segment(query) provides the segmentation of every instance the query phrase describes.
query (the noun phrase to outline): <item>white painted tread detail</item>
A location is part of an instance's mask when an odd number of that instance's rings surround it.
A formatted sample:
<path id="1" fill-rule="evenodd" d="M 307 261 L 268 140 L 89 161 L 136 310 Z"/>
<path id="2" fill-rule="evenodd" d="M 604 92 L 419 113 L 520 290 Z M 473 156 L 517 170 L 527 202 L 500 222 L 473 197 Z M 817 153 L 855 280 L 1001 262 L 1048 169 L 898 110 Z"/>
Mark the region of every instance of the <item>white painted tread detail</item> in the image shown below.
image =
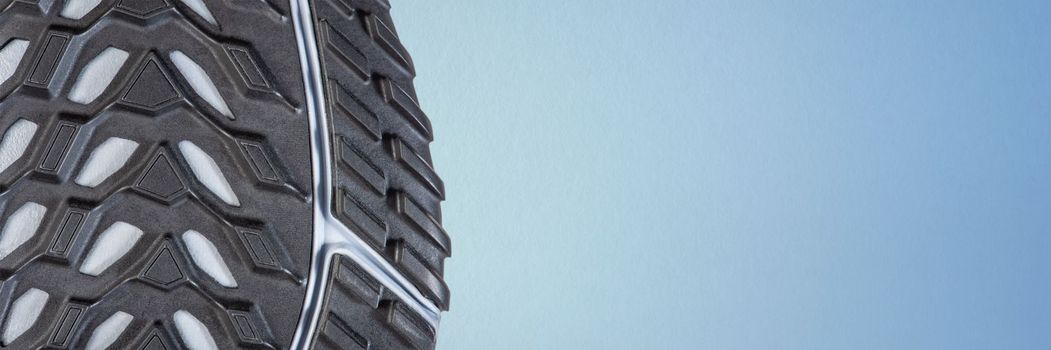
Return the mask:
<path id="1" fill-rule="evenodd" d="M 213 15 L 202 0 L 179 0 L 184 4 L 208 22 L 213 25 L 219 25 Z"/>
<path id="2" fill-rule="evenodd" d="M 69 100 L 80 104 L 88 104 L 94 102 L 110 85 L 122 67 L 129 56 L 128 52 L 114 47 L 108 47 L 88 63 L 84 67 L 69 95 Z"/>
<path id="3" fill-rule="evenodd" d="M 75 181 L 76 184 L 87 187 L 95 187 L 99 185 L 125 165 L 138 147 L 138 142 L 116 137 L 111 137 L 98 146 L 91 154 Z"/>
<path id="4" fill-rule="evenodd" d="M 29 41 L 22 39 L 13 39 L 8 41 L 0 51 L 0 83 L 4 83 L 14 74 L 21 62 L 29 45 Z"/>
<path id="5" fill-rule="evenodd" d="M 83 262 L 79 271 L 84 274 L 94 276 L 98 276 L 113 264 L 127 254 L 142 236 L 144 232 L 136 226 L 121 221 L 117 221 L 102 232 L 96 240 L 91 250 Z"/>
<path id="6" fill-rule="evenodd" d="M 185 346 L 191 350 L 218 350 L 218 347 L 207 328 L 203 323 L 190 313 L 184 310 L 179 310 L 173 316 L 177 330 Z"/>
<path id="7" fill-rule="evenodd" d="M 170 59 L 192 88 L 202 99 L 229 119 L 235 119 L 234 115 L 221 95 L 217 87 L 204 69 L 194 61 L 181 51 L 175 50 L 170 53 Z"/>
<path id="8" fill-rule="evenodd" d="M 115 342 L 123 333 L 133 320 L 135 318 L 127 313 L 121 311 L 117 311 L 95 328 L 84 350 L 105 350 Z"/>
<path id="9" fill-rule="evenodd" d="M 27 202 L 8 217 L 0 234 L 0 260 L 6 257 L 32 238 L 36 233 L 47 211 L 47 208 L 35 202 Z"/>
<path id="10" fill-rule="evenodd" d="M 12 304 L 6 319 L 2 336 L 2 345 L 5 346 L 9 345 L 34 325 L 47 303 L 50 294 L 35 288 L 31 288 L 16 299 Z"/>
<path id="11" fill-rule="evenodd" d="M 9 127 L 3 136 L 3 140 L 0 143 L 0 172 L 4 171 L 16 161 L 22 157 L 38 128 L 36 123 L 23 119 L 19 119 Z"/>
<path id="12" fill-rule="evenodd" d="M 193 261 L 199 268 L 210 276 L 221 285 L 227 288 L 236 288 L 237 284 L 232 273 L 217 249 L 213 243 L 206 237 L 202 234 L 193 230 L 188 230 L 182 236 Z"/>
<path id="13" fill-rule="evenodd" d="M 60 14 L 61 17 L 75 20 L 79 20 L 89 13 L 101 3 L 101 0 L 67 0 Z"/>
<path id="14" fill-rule="evenodd" d="M 180 151 L 187 162 L 198 181 L 202 183 L 205 187 L 227 204 L 236 207 L 240 206 L 239 200 L 226 178 L 223 174 L 215 160 L 195 144 L 189 141 L 181 141 L 178 145 Z"/>

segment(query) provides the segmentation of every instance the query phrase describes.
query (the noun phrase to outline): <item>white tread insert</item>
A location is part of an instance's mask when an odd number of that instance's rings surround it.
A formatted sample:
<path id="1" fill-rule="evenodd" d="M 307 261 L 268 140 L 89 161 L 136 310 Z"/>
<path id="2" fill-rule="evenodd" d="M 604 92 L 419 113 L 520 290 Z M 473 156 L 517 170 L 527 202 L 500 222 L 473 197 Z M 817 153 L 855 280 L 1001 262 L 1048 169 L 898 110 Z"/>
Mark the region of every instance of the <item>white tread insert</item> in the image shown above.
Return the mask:
<path id="1" fill-rule="evenodd" d="M 4 346 L 9 345 L 34 325 L 47 303 L 50 294 L 35 288 L 31 288 L 16 299 L 12 304 L 6 320 L 2 337 L 2 342 Z"/>
<path id="2" fill-rule="evenodd" d="M 177 50 L 170 53 L 170 59 L 192 88 L 202 99 L 229 119 L 234 119 L 234 115 L 221 95 L 213 81 L 202 67 L 186 55 L 180 51 Z"/>
<path id="3" fill-rule="evenodd" d="M 219 25 L 213 15 L 202 0 L 179 0 L 184 4 L 208 22 L 213 25 Z"/>
<path id="4" fill-rule="evenodd" d="M 87 187 L 96 187 L 116 172 L 125 165 L 139 145 L 137 142 L 121 138 L 111 137 L 98 146 L 91 154 L 83 168 L 78 176 L 75 180 L 76 184 Z"/>
<path id="5" fill-rule="evenodd" d="M 85 65 L 81 73 L 73 87 L 68 97 L 70 101 L 82 104 L 87 104 L 95 101 L 110 85 L 124 64 L 129 55 L 127 51 L 112 47 L 108 47 L 102 52 Z"/>
<path id="6" fill-rule="evenodd" d="M 67 0 L 59 16 L 70 19 L 77 20 L 82 18 L 101 3 L 101 0 Z"/>
<path id="7" fill-rule="evenodd" d="M 195 144 L 189 141 L 181 141 L 178 145 L 180 150 L 198 181 L 228 205 L 235 206 L 240 206 L 239 199 L 233 191 L 228 181 L 213 158 Z"/>
<path id="8" fill-rule="evenodd" d="M 173 316 L 176 327 L 183 342 L 188 349 L 193 350 L 218 350 L 218 347 L 207 328 L 203 323 L 190 313 L 184 310 L 179 310 Z"/>
<path id="9" fill-rule="evenodd" d="M 117 311 L 98 326 L 93 332 L 84 350 L 105 350 L 116 341 L 131 323 L 134 317 L 127 313 L 121 311 Z"/>
<path id="10" fill-rule="evenodd" d="M 13 39 L 8 41 L 0 51 L 0 83 L 6 82 L 15 72 L 20 64 L 24 56 L 29 44 L 29 40 L 19 39 Z"/>
<path id="11" fill-rule="evenodd" d="M 136 226 L 124 222 L 118 221 L 113 224 L 100 234 L 84 261 L 79 270 L 81 273 L 93 276 L 98 276 L 113 264 L 127 254 L 142 236 L 144 232 Z"/>
<path id="12" fill-rule="evenodd" d="M 182 236 L 193 261 L 198 267 L 210 276 L 221 285 L 227 288 L 236 288 L 237 284 L 232 273 L 217 249 L 213 243 L 206 237 L 202 234 L 193 230 L 188 230 Z"/>
<path id="13" fill-rule="evenodd" d="M 16 161 L 21 158 L 39 127 L 36 123 L 23 119 L 19 119 L 7 129 L 3 136 L 3 140 L 0 143 L 0 173 L 5 170 Z"/>
<path id="14" fill-rule="evenodd" d="M 33 237 L 36 233 L 47 211 L 47 208 L 35 202 L 27 202 L 21 207 L 8 217 L 0 234 L 0 259 L 6 258 L 10 254 Z"/>

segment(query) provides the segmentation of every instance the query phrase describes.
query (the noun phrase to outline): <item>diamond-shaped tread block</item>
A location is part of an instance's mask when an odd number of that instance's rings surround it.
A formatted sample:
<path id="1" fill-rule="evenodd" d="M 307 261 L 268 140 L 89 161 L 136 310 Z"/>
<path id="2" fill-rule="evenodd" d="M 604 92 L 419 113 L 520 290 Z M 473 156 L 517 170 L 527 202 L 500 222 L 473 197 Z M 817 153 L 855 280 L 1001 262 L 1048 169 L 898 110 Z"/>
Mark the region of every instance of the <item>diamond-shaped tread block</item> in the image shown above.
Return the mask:
<path id="1" fill-rule="evenodd" d="M 140 276 L 144 279 L 158 284 L 162 286 L 170 286 L 184 278 L 185 276 L 172 251 L 170 244 L 165 244 L 154 256 L 149 264 Z"/>
<path id="2" fill-rule="evenodd" d="M 186 188 L 182 180 L 175 170 L 169 156 L 164 153 L 159 153 L 152 161 L 150 166 L 145 170 L 143 174 L 136 182 L 135 187 L 139 190 L 145 193 L 162 200 L 169 201 L 179 194 L 183 192 Z"/>
<path id="3" fill-rule="evenodd" d="M 167 350 L 174 348 L 168 344 L 168 342 L 159 330 L 154 330 L 143 342 L 139 350 Z"/>
<path id="4" fill-rule="evenodd" d="M 165 0 L 121 0 L 117 7 L 122 10 L 131 14 L 136 15 L 142 18 L 147 18 L 170 6 Z"/>
<path id="5" fill-rule="evenodd" d="M 137 70 L 138 74 L 134 80 L 124 92 L 121 99 L 125 103 L 134 106 L 151 110 L 160 108 L 167 104 L 180 98 L 180 94 L 165 71 L 161 67 L 156 58 L 150 58 Z"/>

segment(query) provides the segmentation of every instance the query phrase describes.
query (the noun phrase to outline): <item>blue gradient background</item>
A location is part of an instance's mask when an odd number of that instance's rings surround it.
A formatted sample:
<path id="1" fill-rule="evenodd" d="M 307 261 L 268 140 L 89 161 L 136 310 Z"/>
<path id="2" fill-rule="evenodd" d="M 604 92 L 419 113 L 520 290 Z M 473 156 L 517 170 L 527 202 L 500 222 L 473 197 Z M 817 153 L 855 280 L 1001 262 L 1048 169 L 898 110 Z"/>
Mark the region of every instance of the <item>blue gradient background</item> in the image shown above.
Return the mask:
<path id="1" fill-rule="evenodd" d="M 417 63 L 419 96 L 437 131 L 432 155 L 448 189 L 443 220 L 455 243 L 446 271 L 454 302 L 441 325 L 438 349 L 1051 349 L 1051 23 L 1051 1 L 989 1 L 579 1 L 403 0 L 394 2 L 393 14 L 402 38 Z"/>

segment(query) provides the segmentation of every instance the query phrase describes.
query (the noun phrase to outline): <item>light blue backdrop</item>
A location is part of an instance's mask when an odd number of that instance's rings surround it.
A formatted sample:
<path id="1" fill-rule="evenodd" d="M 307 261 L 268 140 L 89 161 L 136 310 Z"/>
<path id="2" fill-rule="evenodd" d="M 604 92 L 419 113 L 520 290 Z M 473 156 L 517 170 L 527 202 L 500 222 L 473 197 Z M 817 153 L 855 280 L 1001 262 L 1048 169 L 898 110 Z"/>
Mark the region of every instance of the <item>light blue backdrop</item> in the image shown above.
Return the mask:
<path id="1" fill-rule="evenodd" d="M 448 187 L 443 220 L 455 243 L 446 271 L 454 296 L 440 329 L 440 349 L 1051 349 L 1051 2 L 975 1 L 586 1 L 394 0 L 394 21 L 416 62 L 419 96 L 435 127 L 434 160 Z"/>

